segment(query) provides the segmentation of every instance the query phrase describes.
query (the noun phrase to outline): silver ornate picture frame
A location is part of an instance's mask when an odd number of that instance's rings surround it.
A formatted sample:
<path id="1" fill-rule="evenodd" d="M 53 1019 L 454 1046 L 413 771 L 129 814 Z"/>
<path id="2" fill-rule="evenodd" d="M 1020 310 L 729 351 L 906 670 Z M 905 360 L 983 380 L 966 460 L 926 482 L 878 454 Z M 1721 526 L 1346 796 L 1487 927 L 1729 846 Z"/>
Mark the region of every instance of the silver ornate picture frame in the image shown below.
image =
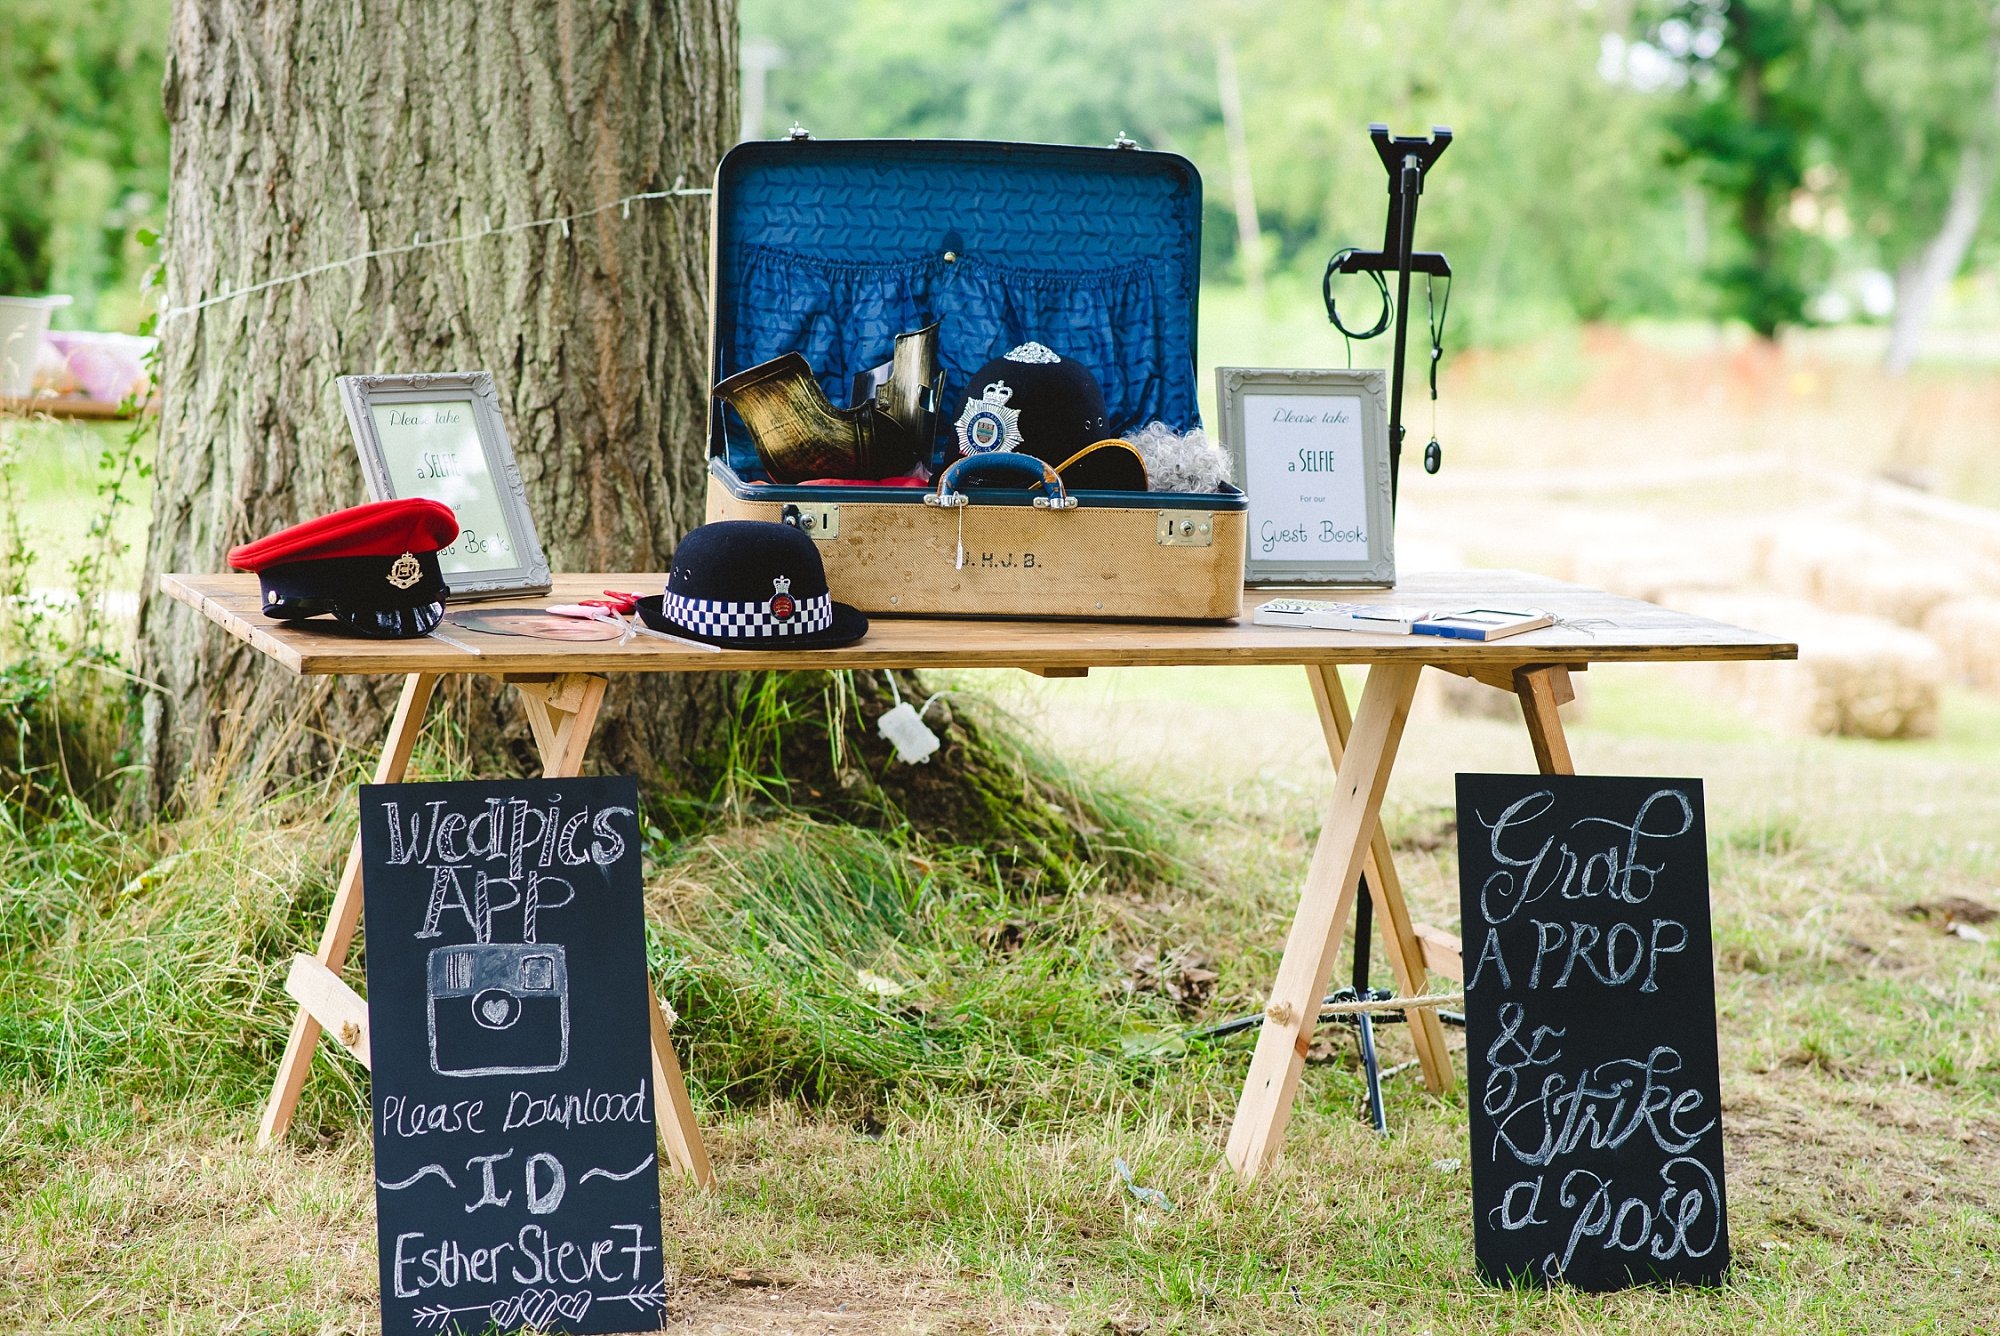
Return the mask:
<path id="1" fill-rule="evenodd" d="M 547 593 L 552 582 L 499 407 L 492 375 L 482 371 L 338 377 L 337 383 L 372 501 L 417 496 L 439 501 L 453 508 L 462 526 L 459 539 L 438 553 L 451 603 Z"/>
<path id="2" fill-rule="evenodd" d="M 1218 367 L 1216 373 L 1222 439 L 1231 456 L 1237 484 L 1248 497 L 1245 580 L 1251 587 L 1309 586 L 1391 587 L 1395 583 L 1393 513 L 1387 429 L 1385 372 L 1377 370 Z"/>

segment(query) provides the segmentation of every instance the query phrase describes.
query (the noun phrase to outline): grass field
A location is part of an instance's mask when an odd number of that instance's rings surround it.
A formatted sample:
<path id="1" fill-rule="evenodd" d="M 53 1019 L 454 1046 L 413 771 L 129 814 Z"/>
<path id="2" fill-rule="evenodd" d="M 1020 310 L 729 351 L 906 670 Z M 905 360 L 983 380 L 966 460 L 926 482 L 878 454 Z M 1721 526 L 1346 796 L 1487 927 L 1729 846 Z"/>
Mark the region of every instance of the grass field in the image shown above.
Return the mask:
<path id="1" fill-rule="evenodd" d="M 1310 1066 L 1281 1169 L 1248 1189 L 1221 1170 L 1219 1154 L 1247 1050 L 1234 1046 L 1165 1061 L 1131 1056 L 1184 1021 L 1160 996 L 1124 990 L 1140 952 L 1199 951 L 1222 976 L 1195 1018 L 1254 1008 L 1269 977 L 1328 778 L 1302 684 L 1286 674 L 1127 670 L 1062 684 L 991 673 L 960 684 L 1065 745 L 1104 784 L 1144 789 L 1165 873 L 1023 906 L 909 839 L 748 826 L 655 854 L 656 959 L 665 975 L 738 1000 L 738 1013 L 692 1018 L 687 1058 L 723 1184 L 710 1198 L 670 1185 L 666 1213 L 678 1328 L 706 1331 L 1991 1330 L 2000 1312 L 2000 946 L 1960 939 L 1904 911 L 1955 894 L 1994 905 L 1997 706 L 1955 697 L 1946 738 L 1903 746 L 1767 737 L 1661 674 L 1598 669 L 1574 743 L 1584 770 L 1704 776 L 1709 804 L 1735 1275 L 1720 1291 L 1591 1296 L 1490 1291 L 1471 1272 L 1463 1094 L 1430 1099 L 1407 1075 L 1390 1082 L 1390 1139 L 1367 1132 L 1347 1040 Z M 96 848 L 98 887 L 78 886 L 62 920 L 24 931 L 25 900 L 57 907 L 10 869 L 4 1053 L 12 1072 L 0 1108 L 0 1326 L 46 1331 L 369 1331 L 373 1321 L 372 1199 L 359 1083 L 346 1059 L 322 1052 L 301 1139 L 271 1155 L 252 1150 L 256 1098 L 283 1021 L 277 965 L 319 905 L 344 822 L 310 794 L 286 809 L 220 815 L 144 849 Z M 1517 725 L 1431 713 L 1412 724 L 1391 806 L 1401 866 L 1420 915 L 1454 923 L 1454 861 L 1441 806 L 1456 768 L 1525 769 L 1526 743 Z M 816 1049 L 830 1098 L 717 1098 L 773 1061 L 751 1020 L 798 1040 L 855 1000 L 844 974 L 865 966 L 959 1020 L 944 1061 L 922 1072 L 837 1037 Z M 814 959 L 782 977 L 747 966 L 706 907 L 741 905 L 768 891 L 773 844 L 823 860 L 793 895 L 823 909 L 791 930 Z M 1140 1212 L 1115 1186 L 1114 1155 L 1174 1206 Z M 1162 721 L 1200 717 L 1189 737 L 1161 749 Z M 856 887 L 926 887 L 857 907 Z M 1387 1061 L 1409 1056 L 1392 1031 Z"/>
<path id="2" fill-rule="evenodd" d="M 991 720 L 1091 836 L 1052 894 L 1026 894 L 981 851 L 780 814 L 649 846 L 650 954 L 659 986 L 684 1018 L 678 1033 L 721 1183 L 712 1196 L 666 1185 L 671 1329 L 704 1332 L 1963 1332 L 2000 1330 L 2000 943 L 1947 933 L 1934 907 L 1954 897 L 2000 911 L 2000 699 L 1952 692 L 1936 739 L 1895 743 L 1780 736 L 1751 723 L 1686 671 L 1595 667 L 1570 733 L 1580 770 L 1701 777 L 1707 801 L 1734 1272 L 1724 1288 L 1595 1295 L 1490 1290 L 1472 1270 L 1465 1095 L 1430 1098 L 1408 1071 L 1389 1081 L 1389 1139 L 1368 1131 L 1350 1040 L 1331 1029 L 1310 1065 L 1279 1168 L 1246 1188 L 1220 1162 L 1249 1044 L 1177 1045 L 1181 1030 L 1255 1009 L 1267 990 L 1331 781 L 1303 677 L 1294 670 L 1101 670 L 1078 682 L 964 673 L 940 707 Z M 0 803 L 0 1330 L 67 1333 L 362 1333 L 376 1330 L 373 1198 L 363 1072 L 323 1047 L 293 1139 L 273 1153 L 253 1149 L 256 1115 L 289 1019 L 283 962 L 315 937 L 353 822 L 352 774 L 257 802 L 223 782 L 190 818 L 126 831 L 74 806 L 28 815 Z M 1404 744 L 1387 811 L 1402 876 L 1419 918 L 1457 923 L 1451 775 L 1532 767 L 1519 721 L 1457 716 L 1426 692 Z M 1453 426 L 1459 459 L 1498 469 L 1509 436 L 1533 437 L 1536 467 L 1589 461 L 1593 400 L 1546 355 L 1468 369 L 1498 378 Z M 28 585 L 61 586 L 66 538 L 89 517 L 98 435 L 41 427 L 15 476 L 41 553 Z M 1727 397 L 1635 419 L 1636 441 L 1705 440 L 1706 422 L 1804 421 Z M 1876 405 L 1862 432 L 1829 459 L 1858 468 L 1893 462 L 1895 414 Z M 1209 352 L 1244 362 L 1287 360 L 1228 331 L 1254 322 L 1219 300 Z M 1977 500 L 1986 467 L 1956 438 L 1920 460 Z M 443 778 L 454 753 L 448 716 L 419 751 L 417 774 Z M 1569 394 L 1561 432 L 1542 433 L 1532 387 Z M 1141 1209 L 1115 1177 L 1114 1157 L 1172 1204 Z M 891 1015 L 858 970 L 904 988 Z M 1388 1029 L 1385 1062 L 1409 1058 L 1407 1039 Z M 1983 385 L 1943 379 L 1974 406 Z"/>

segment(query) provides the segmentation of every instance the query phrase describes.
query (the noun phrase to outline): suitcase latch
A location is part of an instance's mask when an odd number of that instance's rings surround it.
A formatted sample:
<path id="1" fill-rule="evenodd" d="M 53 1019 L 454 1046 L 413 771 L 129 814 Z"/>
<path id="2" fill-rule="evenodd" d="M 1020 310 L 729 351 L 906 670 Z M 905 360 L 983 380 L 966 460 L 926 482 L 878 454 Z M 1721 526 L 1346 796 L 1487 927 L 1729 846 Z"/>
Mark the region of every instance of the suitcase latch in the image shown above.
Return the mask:
<path id="1" fill-rule="evenodd" d="M 1156 542 L 1158 546 L 1211 547 L 1213 542 L 1213 513 L 1205 511 L 1163 510 L 1158 512 L 1156 526 Z"/>
<path id="2" fill-rule="evenodd" d="M 816 540 L 824 542 L 838 537 L 840 508 L 838 504 L 810 504 L 803 506 L 788 502 L 781 511 L 781 522 L 800 529 Z"/>

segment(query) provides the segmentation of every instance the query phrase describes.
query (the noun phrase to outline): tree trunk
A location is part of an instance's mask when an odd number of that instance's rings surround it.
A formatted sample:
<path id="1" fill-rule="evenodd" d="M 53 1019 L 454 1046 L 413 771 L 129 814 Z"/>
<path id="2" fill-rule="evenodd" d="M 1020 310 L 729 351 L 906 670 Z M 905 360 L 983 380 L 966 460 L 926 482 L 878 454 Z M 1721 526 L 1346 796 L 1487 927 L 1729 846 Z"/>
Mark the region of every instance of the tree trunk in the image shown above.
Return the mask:
<path id="1" fill-rule="evenodd" d="M 218 759 L 281 772 L 325 764 L 345 744 L 373 748 L 399 683 L 353 679 L 303 684 L 156 591 L 159 573 L 221 571 L 230 546 L 368 498 L 333 379 L 342 374 L 484 369 L 493 372 L 538 529 L 555 570 L 664 571 L 678 538 L 702 519 L 708 200 L 697 196 L 634 203 L 577 220 L 339 267 L 168 320 L 163 329 L 163 413 L 140 630 L 140 670 L 155 683 L 141 717 L 149 803 L 167 799 L 181 778 Z M 425 5 L 176 0 L 164 94 L 172 138 L 167 304 L 175 308 L 376 249 L 583 212 L 636 192 L 707 185 L 736 128 L 736 25 L 733 0 L 441 0 Z M 651 778 L 707 738 L 722 714 L 722 683 L 707 674 L 617 678 L 597 738 L 601 765 Z M 483 677 L 467 689 L 469 728 L 490 739 L 512 712 Z"/>
<path id="2" fill-rule="evenodd" d="M 1939 231 L 1918 256 L 1899 266 L 1895 276 L 1896 304 L 1884 369 L 1896 376 L 1906 373 L 1917 355 L 1936 299 L 1957 275 L 1977 233 L 1994 181 L 1996 139 L 2000 139 L 2000 40 L 1994 46 L 1996 76 L 1983 116 L 1973 127 L 1961 154 L 1953 187 Z"/>

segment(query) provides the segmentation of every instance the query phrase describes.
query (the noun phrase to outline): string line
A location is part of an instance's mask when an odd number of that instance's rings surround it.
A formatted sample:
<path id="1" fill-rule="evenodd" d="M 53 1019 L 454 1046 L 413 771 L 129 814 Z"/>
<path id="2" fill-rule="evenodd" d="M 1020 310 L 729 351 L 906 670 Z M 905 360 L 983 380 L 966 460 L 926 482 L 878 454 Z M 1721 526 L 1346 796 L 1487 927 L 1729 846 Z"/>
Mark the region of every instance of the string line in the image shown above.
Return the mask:
<path id="1" fill-rule="evenodd" d="M 569 224 L 621 207 L 629 218 L 630 204 L 668 198 L 712 195 L 712 188 L 683 188 L 677 178 L 674 188 L 633 194 L 579 212 L 496 227 L 489 226 L 472 233 L 376 249 L 226 292 L 189 305 L 171 308 L 162 313 L 161 324 L 236 299 L 372 260 L 442 247 L 465 244 L 485 238 L 551 226 L 562 226 L 567 236 Z"/>
<path id="2" fill-rule="evenodd" d="M 1329 1003 L 1324 1001 L 1319 1010 L 1320 1017 L 1406 1010 L 1421 1008 L 1457 1006 L 1463 1004 L 1466 996 L 1463 992 L 1451 994 L 1431 994 L 1364 1001 Z"/>

